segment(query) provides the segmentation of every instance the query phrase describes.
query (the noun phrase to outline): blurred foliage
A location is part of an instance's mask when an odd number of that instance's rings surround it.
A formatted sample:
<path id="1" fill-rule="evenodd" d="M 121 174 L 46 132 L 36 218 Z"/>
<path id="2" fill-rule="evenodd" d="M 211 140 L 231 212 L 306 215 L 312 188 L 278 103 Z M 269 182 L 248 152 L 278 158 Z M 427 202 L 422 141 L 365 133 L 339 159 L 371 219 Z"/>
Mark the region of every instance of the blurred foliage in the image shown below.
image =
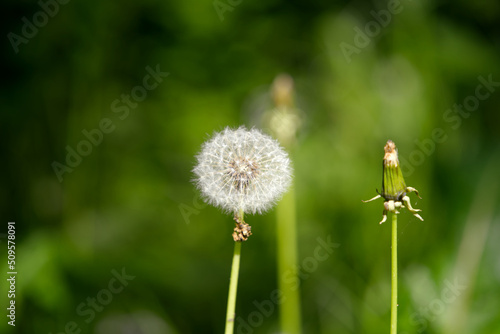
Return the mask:
<path id="1" fill-rule="evenodd" d="M 17 271 L 16 328 L 0 322 L 1 333 L 61 333 L 73 320 L 84 333 L 222 333 L 232 252 L 232 218 L 201 202 L 191 182 L 195 155 L 209 135 L 227 126 L 258 124 L 259 115 L 271 104 L 269 88 L 277 74 L 288 72 L 295 80 L 296 102 L 304 117 L 292 155 L 294 164 L 300 266 L 313 256 L 320 237 L 341 245 L 311 272 L 302 271 L 301 292 L 304 333 L 379 333 L 389 330 L 390 306 L 390 224 L 378 225 L 383 204 L 362 205 L 361 200 L 372 197 L 381 184 L 383 145 L 391 138 L 399 148 L 400 160 L 407 160 L 405 180 L 420 191 L 423 224 L 406 211 L 399 216 L 399 260 L 400 276 L 399 327 L 401 333 L 500 333 L 499 190 L 500 148 L 500 93 L 497 85 L 466 118 L 446 111 L 474 96 L 481 77 L 500 82 L 500 4 L 496 1 L 400 1 L 398 13 L 390 15 L 390 22 L 347 59 L 340 46 L 343 42 L 355 46 L 356 32 L 377 24 L 373 14 L 389 8 L 394 2 L 240 1 L 220 18 L 211 2 L 178 1 L 68 2 L 15 53 L 7 33 L 21 34 L 25 16 L 30 22 L 41 7 L 37 2 L 6 0 L 2 16 L 1 147 L 2 156 L 0 194 L 2 230 L 5 234 L 7 221 L 16 221 Z M 243 246 L 237 312 L 244 321 L 255 322 L 256 303 L 269 300 L 283 274 L 276 271 L 275 217 L 273 213 L 247 217 L 255 235 Z M 74 149 L 86 138 L 82 131 L 96 129 L 105 117 L 115 126 L 60 183 L 52 166 L 54 161 L 65 164 L 68 146 Z M 148 67 L 157 68 L 170 74 L 123 118 L 111 105 L 142 83 Z M 135 278 L 88 322 L 76 309 L 89 298 L 106 298 L 103 291 L 121 268 Z M 278 333 L 277 305 L 256 327 L 239 333 Z M 454 299 L 443 299 L 444 291 L 457 281 L 465 286 Z M 432 141 L 434 129 L 443 129 L 446 139 L 439 143 Z M 6 310 L 6 280 L 2 280 L 0 306 Z M 5 238 L 2 234 L 2 273 L 6 273 Z"/>

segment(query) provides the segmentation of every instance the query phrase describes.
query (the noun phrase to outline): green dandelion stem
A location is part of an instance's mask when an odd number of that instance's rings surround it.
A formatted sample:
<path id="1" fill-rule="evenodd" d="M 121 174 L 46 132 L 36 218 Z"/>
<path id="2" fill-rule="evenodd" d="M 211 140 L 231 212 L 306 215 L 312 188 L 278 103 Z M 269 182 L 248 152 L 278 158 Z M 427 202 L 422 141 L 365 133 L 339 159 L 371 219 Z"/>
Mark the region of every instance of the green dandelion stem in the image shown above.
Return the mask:
<path id="1" fill-rule="evenodd" d="M 227 306 L 226 321 L 225 334 L 233 334 L 234 328 L 235 317 L 236 317 L 235 311 L 237 292 L 240 262 L 241 247 L 242 241 L 235 241 L 231 271 L 230 280 L 228 299 Z M 243 213 L 241 210 L 238 217 L 243 221 Z"/>
<path id="2" fill-rule="evenodd" d="M 276 215 L 277 220 L 278 268 L 278 285 L 279 289 L 282 293 L 282 298 L 283 302 L 280 308 L 280 324 L 282 333 L 293 334 L 301 334 L 300 290 L 297 285 L 299 278 L 295 269 L 297 268 L 297 239 L 295 199 L 294 188 L 292 187 L 289 192 L 285 194 L 277 208 Z M 293 280 L 287 280 L 283 279 L 284 273 L 294 273 Z"/>
<path id="3" fill-rule="evenodd" d="M 392 213 L 392 247 L 391 251 L 392 255 L 391 260 L 392 264 L 391 275 L 391 327 L 390 334 L 397 334 L 397 290 L 398 286 L 397 255 L 397 214 Z"/>

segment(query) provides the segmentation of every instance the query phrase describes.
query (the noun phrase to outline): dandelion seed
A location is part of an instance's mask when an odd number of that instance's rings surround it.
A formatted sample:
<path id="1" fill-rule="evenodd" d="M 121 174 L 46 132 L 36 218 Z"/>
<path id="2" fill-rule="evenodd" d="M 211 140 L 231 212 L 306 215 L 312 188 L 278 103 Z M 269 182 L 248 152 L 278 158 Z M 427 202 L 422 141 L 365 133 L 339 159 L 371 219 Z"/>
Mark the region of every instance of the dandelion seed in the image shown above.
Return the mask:
<path id="1" fill-rule="evenodd" d="M 202 149 L 197 158 L 198 162 L 193 171 L 197 175 L 196 182 L 198 187 L 201 191 L 205 201 L 228 212 L 259 213 L 264 212 L 271 208 L 287 189 L 291 182 L 291 175 L 292 171 L 287 153 L 281 148 L 277 141 L 255 129 L 247 130 L 244 126 L 235 130 L 227 128 L 203 144 Z"/>

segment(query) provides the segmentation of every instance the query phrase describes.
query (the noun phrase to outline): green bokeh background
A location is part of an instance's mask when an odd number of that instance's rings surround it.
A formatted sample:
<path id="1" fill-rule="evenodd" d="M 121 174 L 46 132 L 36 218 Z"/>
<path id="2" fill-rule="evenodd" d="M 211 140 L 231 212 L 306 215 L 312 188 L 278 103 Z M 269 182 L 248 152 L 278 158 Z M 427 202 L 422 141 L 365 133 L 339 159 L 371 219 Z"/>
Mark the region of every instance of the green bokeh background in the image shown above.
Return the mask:
<path id="1" fill-rule="evenodd" d="M 207 137 L 227 126 L 266 126 L 259 123 L 261 112 L 272 107 L 269 89 L 276 75 L 286 72 L 294 78 L 296 106 L 301 110 L 302 124 L 291 152 L 295 172 L 299 265 L 310 263 L 320 238 L 340 244 L 328 258 L 305 272 L 301 283 L 303 333 L 381 333 L 389 331 L 390 307 L 390 222 L 380 225 L 382 201 L 362 205 L 381 185 L 383 146 L 388 138 L 397 144 L 407 184 L 418 189 L 423 199 L 412 198 L 412 205 L 422 209 L 423 223 L 404 210 L 399 217 L 399 333 L 500 333 L 500 211 L 500 115 L 500 85 L 492 86 L 487 98 L 473 100 L 482 77 L 500 83 L 500 3 L 496 1 L 401 1 L 386 27 L 380 28 L 373 14 L 391 8 L 387 2 L 343 1 L 222 1 L 232 9 L 219 16 L 211 1 L 69 1 L 15 52 L 7 34 L 21 35 L 25 17 L 31 22 L 41 7 L 34 1 L 5 1 L 2 12 L 1 150 L 1 284 L 2 333 L 61 333 L 73 320 L 82 333 L 223 333 L 232 250 L 232 217 L 202 203 L 192 181 L 196 154 Z M 236 333 L 279 333 L 278 306 L 259 318 L 257 305 L 268 299 L 285 273 L 276 272 L 275 212 L 247 217 L 255 233 L 243 246 L 236 315 L 253 326 L 250 330 L 236 325 Z M 85 137 L 82 131 L 96 129 L 105 118 L 112 120 L 113 130 L 59 182 L 52 166 L 54 161 L 65 164 L 68 146 L 75 150 Z M 147 65 L 170 74 L 121 120 L 110 105 L 144 81 Z M 6 240 L 7 221 L 16 221 L 16 328 L 7 325 Z M 113 270 L 122 271 L 136 277 L 89 321 L 77 313 L 78 306 L 108 287 Z M 456 104 L 479 102 L 463 115 L 448 110 Z M 357 45 L 357 51 L 346 57 L 340 45 Z M 452 299 L 447 293 L 449 284 L 463 286 Z M 371 34 L 362 46 L 356 28 Z M 434 131 L 443 131 L 440 142 L 433 141 Z"/>

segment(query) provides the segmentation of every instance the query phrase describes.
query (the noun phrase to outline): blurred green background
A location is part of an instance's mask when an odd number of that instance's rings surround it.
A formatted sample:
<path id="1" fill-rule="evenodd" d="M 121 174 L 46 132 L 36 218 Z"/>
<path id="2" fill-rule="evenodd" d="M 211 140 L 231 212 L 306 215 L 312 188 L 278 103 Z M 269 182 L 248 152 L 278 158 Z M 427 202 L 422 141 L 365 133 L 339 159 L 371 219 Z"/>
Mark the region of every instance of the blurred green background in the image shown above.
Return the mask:
<path id="1" fill-rule="evenodd" d="M 2 333 L 223 333 L 232 250 L 232 217 L 202 203 L 192 181 L 196 154 L 208 136 L 228 126 L 257 126 L 269 130 L 259 121 L 264 110 L 273 108 L 269 89 L 277 74 L 287 73 L 294 78 L 296 107 L 301 110 L 301 124 L 295 145 L 289 150 L 294 164 L 303 333 L 381 333 L 389 331 L 390 307 L 390 222 L 380 225 L 383 201 L 361 204 L 381 187 L 383 147 L 388 138 L 397 144 L 407 184 L 420 190 L 422 201 L 411 195 L 413 206 L 423 209 L 423 223 L 404 210 L 399 217 L 399 333 L 500 333 L 500 190 L 500 3 L 494 0 L 472 1 L 251 1 L 221 0 L 215 9 L 213 1 L 95 1 L 43 2 L 6 0 L 2 10 L 1 150 L 1 285 Z M 235 333 L 279 333 L 278 305 L 268 312 L 258 311 L 287 273 L 276 272 L 275 210 L 263 215 L 247 216 L 255 234 L 243 245 Z M 7 325 L 7 221 L 16 221 L 16 327 Z M 329 257 L 310 268 L 320 238 L 340 244 Z M 157 69 L 170 75 L 145 82 L 151 90 L 143 89 L 145 75 Z M 122 289 L 113 278 L 124 271 L 129 277 Z M 68 149 L 86 153 L 80 159 L 67 160 Z M 93 133 L 95 145 L 85 146 L 86 132 Z M 53 162 L 69 167 L 57 177 Z M 91 311 L 92 297 L 105 302 Z M 39 24 L 35 33 L 25 22 Z"/>

